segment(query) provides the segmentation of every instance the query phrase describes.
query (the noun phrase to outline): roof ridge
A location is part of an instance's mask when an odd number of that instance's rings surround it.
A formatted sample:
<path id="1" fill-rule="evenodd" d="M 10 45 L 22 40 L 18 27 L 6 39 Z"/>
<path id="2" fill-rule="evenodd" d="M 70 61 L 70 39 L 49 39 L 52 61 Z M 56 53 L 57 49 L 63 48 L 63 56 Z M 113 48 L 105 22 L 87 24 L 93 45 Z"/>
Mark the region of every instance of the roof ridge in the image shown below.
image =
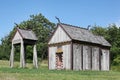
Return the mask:
<path id="1" fill-rule="evenodd" d="M 35 33 L 31 30 L 23 29 L 17 28 L 18 31 L 22 37 L 24 39 L 37 40 L 38 40 L 38 39 Z"/>
<path id="2" fill-rule="evenodd" d="M 71 27 L 83 29 L 88 30 L 88 29 L 82 27 L 69 24 L 63 23 L 59 23 L 65 25 L 66 25 Z"/>
<path id="3" fill-rule="evenodd" d="M 103 37 L 103 38 L 105 37 L 100 35 L 94 34 L 92 34 L 96 37 Z"/>
<path id="4" fill-rule="evenodd" d="M 20 30 L 29 31 L 33 31 L 30 29 L 25 29 L 17 28 Z"/>

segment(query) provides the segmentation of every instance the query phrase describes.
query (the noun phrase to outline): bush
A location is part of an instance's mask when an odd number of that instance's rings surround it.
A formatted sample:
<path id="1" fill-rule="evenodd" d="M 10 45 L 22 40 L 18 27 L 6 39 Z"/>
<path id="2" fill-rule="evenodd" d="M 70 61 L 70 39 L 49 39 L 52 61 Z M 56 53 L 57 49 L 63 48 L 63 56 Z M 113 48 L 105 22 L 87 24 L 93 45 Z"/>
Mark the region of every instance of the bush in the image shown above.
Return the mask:
<path id="1" fill-rule="evenodd" d="M 112 66 L 111 69 L 113 71 L 120 71 L 120 66 Z"/>

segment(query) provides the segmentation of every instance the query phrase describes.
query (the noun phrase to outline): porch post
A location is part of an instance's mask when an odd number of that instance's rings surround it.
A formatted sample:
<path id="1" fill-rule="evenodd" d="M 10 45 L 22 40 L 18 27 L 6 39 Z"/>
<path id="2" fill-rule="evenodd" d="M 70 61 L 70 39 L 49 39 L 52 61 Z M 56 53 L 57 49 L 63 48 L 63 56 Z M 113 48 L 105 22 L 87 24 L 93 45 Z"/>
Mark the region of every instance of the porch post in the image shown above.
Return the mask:
<path id="1" fill-rule="evenodd" d="M 12 42 L 12 47 L 10 57 L 10 67 L 12 68 L 14 65 L 14 44 Z"/>
<path id="2" fill-rule="evenodd" d="M 33 48 L 33 64 L 35 68 L 39 68 L 38 67 L 37 55 L 36 44 L 35 44 Z"/>
<path id="3" fill-rule="evenodd" d="M 24 68 L 25 66 L 25 56 L 24 43 L 22 39 L 21 43 L 21 47 L 20 54 L 20 67 Z"/>

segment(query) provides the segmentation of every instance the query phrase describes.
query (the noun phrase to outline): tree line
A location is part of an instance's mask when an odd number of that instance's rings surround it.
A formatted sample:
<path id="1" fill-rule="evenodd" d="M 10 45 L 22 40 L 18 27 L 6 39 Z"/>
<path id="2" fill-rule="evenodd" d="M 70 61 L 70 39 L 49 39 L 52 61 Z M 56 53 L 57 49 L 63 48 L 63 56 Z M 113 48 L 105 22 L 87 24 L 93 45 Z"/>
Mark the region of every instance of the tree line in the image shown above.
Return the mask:
<path id="1" fill-rule="evenodd" d="M 41 14 L 34 15 L 30 15 L 30 19 L 27 20 L 22 22 L 19 24 L 15 25 L 13 29 L 9 34 L 9 35 L 6 36 L 1 39 L 0 50 L 0 59 L 2 59 L 9 60 L 9 56 L 11 51 L 11 40 L 13 36 L 15 33 L 16 27 L 18 27 L 22 29 L 27 29 L 25 30 L 29 29 L 33 30 L 38 38 L 37 47 L 38 58 L 39 60 L 46 59 L 48 55 L 47 54 L 48 50 L 47 52 L 48 45 L 47 47 L 47 43 L 49 39 L 49 38 L 52 34 L 55 29 L 55 23 L 51 22 L 44 16 L 40 13 Z M 113 65 L 120 65 L 120 29 L 116 24 L 113 24 L 109 25 L 105 27 L 100 26 L 96 25 L 93 25 L 90 30 L 91 31 L 96 35 L 104 36 L 105 39 L 112 45 L 110 51 L 111 58 L 110 58 L 112 66 Z M 33 53 L 32 55 L 33 50 L 32 52 L 32 48 L 31 46 L 27 46 L 27 53 L 26 57 L 28 62 L 30 61 L 31 63 L 33 56 L 32 58 Z M 20 51 L 20 46 L 16 46 L 15 51 L 15 60 L 19 61 L 20 53 L 19 55 Z"/>

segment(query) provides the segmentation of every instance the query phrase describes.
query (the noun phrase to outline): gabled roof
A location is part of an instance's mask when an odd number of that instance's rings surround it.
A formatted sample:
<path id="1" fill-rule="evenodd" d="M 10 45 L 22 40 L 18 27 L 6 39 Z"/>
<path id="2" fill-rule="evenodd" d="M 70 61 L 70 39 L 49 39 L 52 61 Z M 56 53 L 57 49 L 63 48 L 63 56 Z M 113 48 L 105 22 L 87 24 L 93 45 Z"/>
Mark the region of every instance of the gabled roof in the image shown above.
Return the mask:
<path id="1" fill-rule="evenodd" d="M 69 35 L 72 40 L 76 40 L 84 42 L 94 43 L 95 44 L 99 44 L 103 46 L 109 46 L 110 47 L 111 46 L 108 41 L 105 40 L 104 37 L 100 36 L 97 36 L 95 35 L 90 31 L 84 28 L 82 28 L 75 26 L 67 24 L 61 23 L 57 24 L 60 25 L 63 29 L 68 35 L 68 37 Z"/>
<path id="2" fill-rule="evenodd" d="M 35 34 L 32 30 L 25 30 L 17 28 L 17 30 L 20 34 L 23 39 L 34 40 L 38 40 L 38 39 Z"/>

